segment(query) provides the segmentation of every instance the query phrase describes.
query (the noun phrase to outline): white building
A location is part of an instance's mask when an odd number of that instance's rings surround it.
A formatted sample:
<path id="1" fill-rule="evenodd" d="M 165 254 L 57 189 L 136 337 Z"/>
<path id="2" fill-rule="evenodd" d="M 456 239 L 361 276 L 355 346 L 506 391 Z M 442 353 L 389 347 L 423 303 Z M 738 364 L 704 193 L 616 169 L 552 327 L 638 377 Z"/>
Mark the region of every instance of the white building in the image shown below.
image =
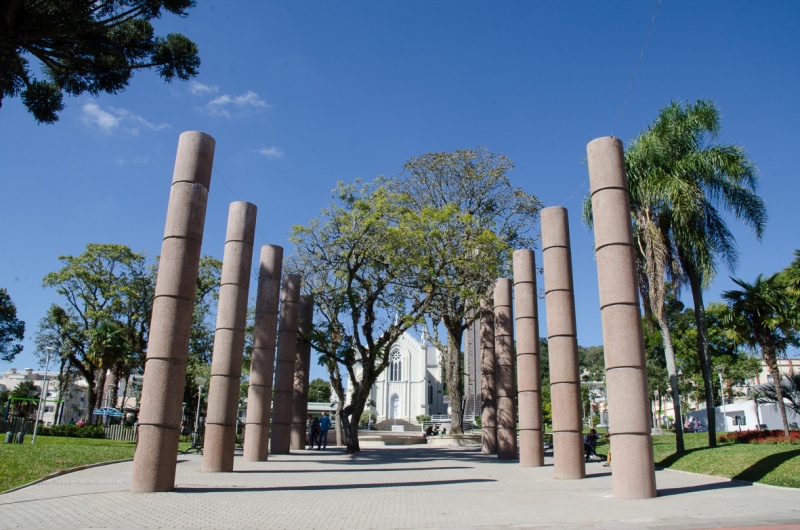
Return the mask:
<path id="1" fill-rule="evenodd" d="M 442 356 L 440 351 L 428 343 L 424 336 L 419 341 L 406 331 L 390 349 L 390 364 L 378 378 L 371 391 L 370 398 L 376 405 L 367 408 L 377 417 L 377 421 L 388 419 L 395 419 L 415 422 L 418 415 L 427 415 L 446 414 L 448 406 L 445 402 L 443 393 L 442 370 L 441 366 Z M 352 385 L 348 380 L 348 402 L 352 391 Z M 355 377 L 360 377 L 361 370 L 357 368 Z"/>
<path id="2" fill-rule="evenodd" d="M 50 371 L 47 375 L 47 393 L 43 403 L 43 411 L 39 415 L 46 427 L 56 423 L 57 415 L 60 415 L 61 422 L 65 423 L 72 419 L 76 420 L 86 416 L 86 399 L 85 384 L 82 380 L 70 385 L 65 396 L 60 396 L 58 390 L 57 372 Z M 2 373 L 0 380 L 0 390 L 12 390 L 24 381 L 31 381 L 42 392 L 45 385 L 45 371 L 35 371 L 29 368 L 22 370 L 12 368 Z M 3 410 L 1 419 L 5 417 L 5 410 Z"/>

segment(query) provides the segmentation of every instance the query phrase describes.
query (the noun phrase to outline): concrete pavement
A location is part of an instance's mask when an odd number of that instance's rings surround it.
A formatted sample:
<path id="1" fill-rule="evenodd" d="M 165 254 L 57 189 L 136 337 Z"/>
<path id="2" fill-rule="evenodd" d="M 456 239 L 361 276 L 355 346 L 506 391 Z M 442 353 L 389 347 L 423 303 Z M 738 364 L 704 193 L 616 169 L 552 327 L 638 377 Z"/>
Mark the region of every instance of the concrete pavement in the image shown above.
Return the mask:
<path id="1" fill-rule="evenodd" d="M 595 462 L 587 465 L 588 478 L 576 481 L 554 481 L 551 457 L 543 468 L 522 468 L 516 461 L 500 461 L 494 456 L 482 455 L 477 447 L 392 446 L 364 448 L 360 454 L 348 457 L 339 447 L 321 451 L 300 451 L 287 455 L 270 455 L 268 462 L 247 463 L 237 454 L 233 473 L 202 473 L 200 455 L 178 456 L 176 491 L 167 493 L 133 493 L 129 491 L 132 465 L 129 461 L 75 471 L 0 496 L 0 528 L 489 528 L 709 528 L 778 525 L 800 528 L 800 490 L 764 486 L 666 470 L 657 471 L 658 498 L 629 501 L 612 499 L 610 470 Z"/>

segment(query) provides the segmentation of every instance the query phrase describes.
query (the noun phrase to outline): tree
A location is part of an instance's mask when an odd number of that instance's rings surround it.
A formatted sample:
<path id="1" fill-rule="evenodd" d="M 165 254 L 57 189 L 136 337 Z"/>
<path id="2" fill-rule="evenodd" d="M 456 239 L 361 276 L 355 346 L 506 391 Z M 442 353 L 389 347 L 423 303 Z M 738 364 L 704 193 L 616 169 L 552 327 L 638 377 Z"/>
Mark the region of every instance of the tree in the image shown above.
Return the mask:
<path id="1" fill-rule="evenodd" d="M 719 111 L 711 101 L 700 100 L 686 105 L 674 102 L 663 108 L 656 119 L 640 137 L 645 148 L 631 176 L 644 179 L 641 183 L 630 184 L 633 203 L 636 199 L 636 189 L 646 189 L 650 202 L 657 204 L 668 227 L 659 225 L 672 254 L 676 256 L 692 292 L 697 331 L 697 351 L 702 371 L 707 405 L 709 446 L 716 446 L 715 420 L 713 398 L 714 381 L 708 342 L 708 330 L 702 292 L 715 277 L 720 259 L 733 271 L 738 257 L 735 240 L 727 225 L 720 209 L 725 210 L 752 229 L 757 238 L 761 238 L 766 222 L 766 208 L 764 202 L 756 193 L 757 171 L 741 146 L 713 144 L 720 131 Z"/>
<path id="2" fill-rule="evenodd" d="M 758 386 L 755 393 L 756 399 L 759 404 L 782 404 L 788 407 L 798 415 L 800 415 L 800 373 L 796 373 L 785 377 L 780 380 L 780 384 L 776 385 L 773 378 L 773 382 Z M 780 393 L 777 389 L 780 388 Z"/>
<path id="3" fill-rule="evenodd" d="M 291 238 L 297 250 L 285 269 L 302 274 L 304 291 L 314 296 L 315 319 L 312 331 L 306 338 L 325 360 L 338 401 L 338 416 L 353 418 L 346 436 L 348 453 L 359 452 L 358 425 L 376 379 L 389 364 L 389 348 L 405 331 L 418 322 L 426 306 L 427 298 L 421 297 L 405 283 L 411 276 L 412 268 L 408 255 L 416 242 L 403 223 L 403 215 L 409 213 L 379 180 L 365 185 L 340 183 L 334 191 L 335 201 L 307 226 L 294 226 Z M 345 367 L 352 387 L 350 404 L 343 410 L 345 396 L 342 378 L 339 372 L 340 365 Z"/>
<path id="4" fill-rule="evenodd" d="M 181 34 L 169 34 L 165 37 L 156 36 L 151 21 L 160 18 L 163 11 L 182 17 L 197 3 L 193 0 L 37 0 L 9 0 L 0 4 L 0 106 L 4 97 L 21 96 L 24 105 L 39 123 L 53 123 L 58 120 L 58 113 L 64 108 L 63 93 L 76 96 L 86 92 L 96 95 L 102 92 L 115 94 L 125 89 L 135 70 L 154 68 L 167 83 L 175 79 L 187 80 L 197 75 L 200 61 L 196 44 Z M 42 78 L 37 78 L 30 68 L 30 57 L 41 63 Z"/>
<path id="5" fill-rule="evenodd" d="M 5 361 L 12 361 L 23 349 L 21 342 L 24 337 L 25 323 L 17 318 L 17 312 L 16 307 L 7 292 L 6 288 L 0 288 L 0 360 Z"/>
<path id="6" fill-rule="evenodd" d="M 404 166 L 404 170 L 392 183 L 392 189 L 400 193 L 413 218 L 412 224 L 419 235 L 419 245 L 414 248 L 417 288 L 423 290 L 430 299 L 427 312 L 433 328 L 427 331 L 432 343 L 444 353 L 447 390 L 451 400 L 451 433 L 462 433 L 462 411 L 464 377 L 462 343 L 463 334 L 477 317 L 481 299 L 486 297 L 496 279 L 508 273 L 511 250 L 518 248 L 532 248 L 535 240 L 531 234 L 542 205 L 538 198 L 512 186 L 506 173 L 514 166 L 506 156 L 489 152 L 482 147 L 451 152 L 433 153 L 410 159 Z M 446 342 L 439 340 L 439 323 L 446 333 Z"/>
<path id="7" fill-rule="evenodd" d="M 116 384 L 123 374 L 127 376 L 132 368 L 140 368 L 143 364 L 152 307 L 152 295 L 155 281 L 153 268 L 149 266 L 144 255 L 132 251 L 127 246 L 115 244 L 88 244 L 85 252 L 78 256 L 58 256 L 64 267 L 45 276 L 43 286 L 52 287 L 66 299 L 66 308 L 53 306 L 37 341 L 40 355 L 44 355 L 43 347 L 55 347 L 81 374 L 87 382 L 89 408 L 101 406 L 106 371 L 110 370 L 115 374 Z"/>
<path id="8" fill-rule="evenodd" d="M 320 378 L 316 378 L 309 382 L 308 395 L 308 401 L 321 402 L 330 402 L 331 392 L 331 387 L 329 382 Z"/>
<path id="9" fill-rule="evenodd" d="M 33 381 L 21 381 L 10 393 L 11 407 L 15 415 L 20 416 L 29 416 L 35 413 L 38 406 L 41 390 L 37 387 Z"/>
<path id="10" fill-rule="evenodd" d="M 777 384 L 782 378 L 777 365 L 777 358 L 785 353 L 788 348 L 800 344 L 800 334 L 798 330 L 800 306 L 796 301 L 791 300 L 779 282 L 777 273 L 767 278 L 759 274 L 754 283 L 750 284 L 740 279 L 732 279 L 741 289 L 726 291 L 721 296 L 728 302 L 729 311 L 725 320 L 728 325 L 728 332 L 735 341 L 746 345 L 754 350 L 760 349 L 774 381 L 775 396 L 784 426 L 785 436 L 790 437 L 787 415 L 783 401 L 782 384 Z"/>

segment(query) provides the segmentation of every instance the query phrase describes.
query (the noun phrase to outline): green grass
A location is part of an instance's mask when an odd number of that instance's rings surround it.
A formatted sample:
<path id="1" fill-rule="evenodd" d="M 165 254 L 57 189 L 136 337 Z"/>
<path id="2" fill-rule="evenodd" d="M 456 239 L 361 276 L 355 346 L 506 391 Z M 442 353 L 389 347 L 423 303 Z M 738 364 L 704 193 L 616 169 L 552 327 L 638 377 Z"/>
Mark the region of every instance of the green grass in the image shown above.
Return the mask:
<path id="1" fill-rule="evenodd" d="M 682 456 L 675 455 L 675 434 L 665 434 L 654 437 L 654 458 L 656 466 L 697 473 L 724 477 L 778 486 L 800 488 L 800 445 L 738 444 L 719 445 L 715 448 L 709 448 L 707 444 L 707 433 L 688 433 L 684 435 L 686 450 Z"/>
<path id="2" fill-rule="evenodd" d="M 31 436 L 27 435 L 23 444 L 0 444 L 0 492 L 18 487 L 36 480 L 55 472 L 94 463 L 128 459 L 133 457 L 135 446 L 134 442 L 123 442 L 100 439 L 72 438 L 44 436 L 37 436 L 35 445 L 30 443 Z"/>

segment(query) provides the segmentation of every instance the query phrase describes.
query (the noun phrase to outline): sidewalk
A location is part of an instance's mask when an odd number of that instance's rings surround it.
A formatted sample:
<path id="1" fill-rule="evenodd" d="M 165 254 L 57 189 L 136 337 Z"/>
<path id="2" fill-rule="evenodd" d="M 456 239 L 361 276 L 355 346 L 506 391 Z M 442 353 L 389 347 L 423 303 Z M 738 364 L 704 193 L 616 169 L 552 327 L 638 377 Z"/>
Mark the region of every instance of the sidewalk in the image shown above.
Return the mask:
<path id="1" fill-rule="evenodd" d="M 234 473 L 205 473 L 200 470 L 201 455 L 178 456 L 176 491 L 168 493 L 130 493 L 131 461 L 96 467 L 62 475 L 0 496 L 0 527 L 79 528 L 492 528 L 504 527 L 539 528 L 708 528 L 777 525 L 800 525 L 800 490 L 755 485 L 667 470 L 657 471 L 658 499 L 626 501 L 612 499 L 610 471 L 599 463 L 587 463 L 588 479 L 577 481 L 552 480 L 552 457 L 548 457 L 544 468 L 521 468 L 517 462 L 500 462 L 495 456 L 482 455 L 477 448 L 433 448 L 425 446 L 394 446 L 382 448 L 365 448 L 358 456 L 348 456 L 339 448 L 274 456 L 264 463 L 245 463 L 237 455 Z"/>

